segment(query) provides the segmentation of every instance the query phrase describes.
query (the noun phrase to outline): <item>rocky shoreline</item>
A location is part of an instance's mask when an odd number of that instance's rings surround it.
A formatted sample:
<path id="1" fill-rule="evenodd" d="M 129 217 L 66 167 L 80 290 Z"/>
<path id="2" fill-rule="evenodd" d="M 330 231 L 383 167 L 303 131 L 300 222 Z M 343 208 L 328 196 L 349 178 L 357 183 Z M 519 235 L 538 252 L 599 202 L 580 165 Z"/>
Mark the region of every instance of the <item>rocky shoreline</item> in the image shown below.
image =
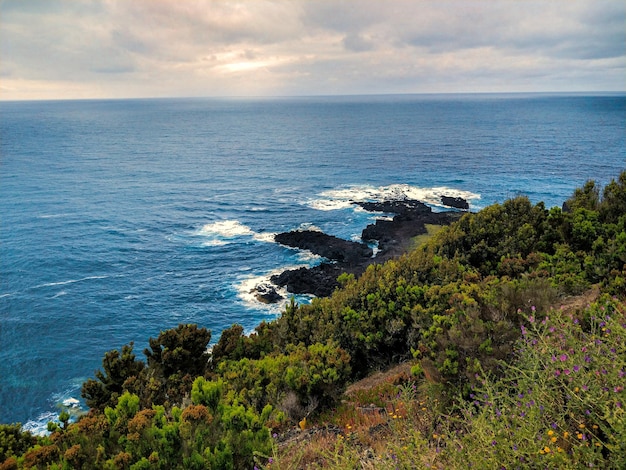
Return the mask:
<path id="1" fill-rule="evenodd" d="M 276 242 L 286 246 L 308 250 L 329 260 L 311 268 L 303 267 L 286 271 L 271 277 L 272 285 L 266 283 L 256 287 L 255 296 L 260 302 L 273 303 L 283 299 L 274 286 L 285 287 L 290 294 L 310 294 L 320 297 L 329 296 L 339 285 L 337 279 L 343 272 L 359 276 L 371 263 L 382 263 L 408 251 L 413 237 L 427 233 L 426 224 L 447 225 L 460 218 L 470 206 L 465 199 L 444 196 L 441 200 L 443 204 L 456 210 L 441 212 L 433 212 L 431 208 L 419 201 L 406 199 L 397 201 L 373 202 L 353 202 L 367 211 L 393 214 L 393 220 L 381 219 L 367 226 L 362 232 L 361 238 L 363 242 L 347 241 L 319 231 L 302 230 L 280 233 L 275 236 Z M 376 255 L 367 243 L 378 245 Z"/>

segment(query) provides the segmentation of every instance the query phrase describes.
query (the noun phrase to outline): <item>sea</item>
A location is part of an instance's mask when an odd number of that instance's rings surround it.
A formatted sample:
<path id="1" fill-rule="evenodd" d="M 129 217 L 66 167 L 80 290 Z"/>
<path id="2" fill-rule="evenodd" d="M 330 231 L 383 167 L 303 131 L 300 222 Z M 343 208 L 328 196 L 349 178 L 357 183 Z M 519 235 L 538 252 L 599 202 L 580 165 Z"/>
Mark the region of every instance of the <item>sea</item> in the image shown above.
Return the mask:
<path id="1" fill-rule="evenodd" d="M 237 322 L 250 332 L 260 323 L 280 316 L 284 304 L 265 305 L 256 300 L 250 290 L 284 269 L 318 264 L 321 259 L 308 252 L 281 246 L 272 241 L 275 233 L 299 229 L 319 230 L 346 239 L 358 240 L 363 227 L 386 214 L 366 212 L 352 202 L 409 198 L 421 200 L 437 211 L 448 210 L 440 204 L 443 195 L 468 199 L 472 212 L 522 194 L 549 207 L 558 206 L 589 179 L 604 185 L 626 168 L 626 94 L 483 94 L 352 96 L 268 98 L 103 100 L 0 102 L 0 423 L 22 423 L 24 429 L 39 433 L 66 408 L 76 416 L 86 408 L 80 396 L 81 383 L 93 376 L 106 352 L 132 342 L 141 360 L 149 338 L 180 324 L 194 323 L 212 330 L 214 343 L 222 330 Z M 298 303 L 311 301 L 307 296 L 297 296 Z"/>

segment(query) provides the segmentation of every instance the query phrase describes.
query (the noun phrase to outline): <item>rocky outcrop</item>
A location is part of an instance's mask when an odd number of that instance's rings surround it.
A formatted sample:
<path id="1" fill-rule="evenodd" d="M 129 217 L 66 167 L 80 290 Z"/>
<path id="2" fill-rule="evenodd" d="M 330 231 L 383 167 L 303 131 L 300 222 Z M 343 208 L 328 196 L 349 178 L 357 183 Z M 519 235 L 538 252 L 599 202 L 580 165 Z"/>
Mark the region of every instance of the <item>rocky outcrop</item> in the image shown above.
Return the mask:
<path id="1" fill-rule="evenodd" d="M 441 200 L 443 205 L 454 208 L 464 210 L 469 210 L 469 203 L 465 199 L 458 197 L 441 196 Z"/>
<path id="2" fill-rule="evenodd" d="M 436 213 L 420 201 L 406 199 L 399 201 L 369 202 L 354 202 L 367 211 L 394 214 L 393 220 L 383 219 L 379 220 L 363 229 L 361 238 L 365 241 L 378 244 L 378 253 L 374 259 L 372 250 L 367 244 L 345 240 L 317 231 L 295 231 L 282 233 L 275 236 L 275 241 L 286 246 L 308 250 L 329 260 L 311 268 L 304 267 L 287 271 L 271 277 L 271 282 L 282 287 L 286 287 L 287 291 L 294 294 L 312 294 L 319 297 L 329 296 L 339 285 L 337 277 L 344 272 L 358 276 L 372 263 L 381 263 L 409 251 L 412 237 L 427 233 L 426 224 L 447 225 L 464 215 L 457 211 L 440 212 Z M 447 202 L 459 206 L 468 207 L 467 202 L 458 198 L 448 198 Z M 265 300 L 269 296 L 261 296 Z"/>
<path id="3" fill-rule="evenodd" d="M 286 288 L 289 293 L 296 294 L 311 294 L 320 297 L 325 297 L 330 295 L 339 285 L 337 278 L 344 272 L 352 270 L 361 271 L 360 269 L 345 267 L 340 264 L 325 263 L 309 268 L 303 267 L 291 270 L 287 270 L 280 274 L 271 277 L 271 281 L 275 284 Z"/>
<path id="4" fill-rule="evenodd" d="M 275 303 L 280 301 L 285 298 L 277 292 L 275 285 L 267 283 L 263 283 L 256 286 L 253 292 L 256 299 L 261 302 L 267 304 Z"/>
<path id="5" fill-rule="evenodd" d="M 371 258 L 373 254 L 372 249 L 364 243 L 360 243 L 346 240 L 317 231 L 307 230 L 301 230 L 277 234 L 275 237 L 276 242 L 284 245 L 311 251 L 313 253 L 328 259 L 349 265 L 361 263 L 364 259 Z"/>
<path id="6" fill-rule="evenodd" d="M 361 238 L 365 241 L 377 241 L 379 252 L 376 258 L 378 262 L 383 262 L 391 257 L 399 255 L 408 251 L 413 237 L 427 233 L 426 224 L 446 225 L 459 218 L 462 214 L 456 211 L 442 212 L 433 212 L 432 209 L 419 201 L 407 200 L 390 203 L 357 203 L 366 210 L 385 212 L 391 212 L 396 214 L 392 220 L 378 220 L 373 224 L 368 225 L 363 231 Z"/>

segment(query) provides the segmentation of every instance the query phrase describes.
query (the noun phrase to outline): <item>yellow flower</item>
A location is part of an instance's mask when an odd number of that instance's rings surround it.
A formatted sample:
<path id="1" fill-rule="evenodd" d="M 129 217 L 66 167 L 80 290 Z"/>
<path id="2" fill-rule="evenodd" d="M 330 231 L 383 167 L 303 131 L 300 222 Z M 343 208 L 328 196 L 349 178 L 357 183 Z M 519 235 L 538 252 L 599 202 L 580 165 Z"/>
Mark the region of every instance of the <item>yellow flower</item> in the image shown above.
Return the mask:
<path id="1" fill-rule="evenodd" d="M 545 453 L 550 453 L 551 451 L 549 447 L 547 446 L 545 446 L 544 449 Z"/>
<path id="2" fill-rule="evenodd" d="M 579 392 L 580 388 L 579 390 L 579 387 L 575 387 L 574 390 L 574 392 L 577 392 L 575 393 Z"/>
<path id="3" fill-rule="evenodd" d="M 577 436 L 578 439 L 582 439 L 583 438 L 583 434 L 582 433 L 578 433 Z"/>
<path id="4" fill-rule="evenodd" d="M 437 434 L 433 434 L 433 438 L 435 439 L 439 438 L 439 435 Z"/>
<path id="5" fill-rule="evenodd" d="M 557 438 L 556 437 L 552 437 L 551 440 L 551 442 L 555 443 L 557 440 Z"/>
<path id="6" fill-rule="evenodd" d="M 563 436 L 566 440 L 569 436 L 569 432 L 567 431 L 565 431 L 563 435 Z"/>
<path id="7" fill-rule="evenodd" d="M 584 423 L 580 423 L 578 427 L 581 429 L 584 429 L 585 428 L 585 424 Z"/>
<path id="8" fill-rule="evenodd" d="M 551 430 L 549 430 L 547 434 L 550 436 L 551 436 L 555 433 Z"/>
<path id="9" fill-rule="evenodd" d="M 563 449 L 561 447 L 557 447 L 557 452 L 563 452 Z"/>
<path id="10" fill-rule="evenodd" d="M 598 426 L 597 425 L 593 425 L 592 428 L 594 429 L 598 429 Z"/>

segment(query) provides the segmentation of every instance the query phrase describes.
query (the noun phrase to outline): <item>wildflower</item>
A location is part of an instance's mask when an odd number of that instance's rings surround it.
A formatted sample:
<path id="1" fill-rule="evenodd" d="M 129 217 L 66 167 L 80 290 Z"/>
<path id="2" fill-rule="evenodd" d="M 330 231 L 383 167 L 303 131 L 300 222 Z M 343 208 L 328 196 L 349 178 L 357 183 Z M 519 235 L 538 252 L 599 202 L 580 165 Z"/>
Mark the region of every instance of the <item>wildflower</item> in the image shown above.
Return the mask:
<path id="1" fill-rule="evenodd" d="M 579 390 L 579 387 L 575 387 L 574 390 L 574 392 L 577 392 L 575 393 L 579 392 L 580 388 Z"/>
<path id="2" fill-rule="evenodd" d="M 570 369 L 565 369 L 562 371 L 566 374 L 564 375 L 570 375 L 571 372 Z"/>
<path id="3" fill-rule="evenodd" d="M 581 369 L 580 368 L 578 365 L 574 365 L 573 367 L 573 371 L 576 372 L 577 372 Z"/>
<path id="4" fill-rule="evenodd" d="M 554 431 L 552 430 L 550 430 L 547 432 L 548 436 L 552 436 L 554 433 Z M 553 423 L 554 426 L 557 423 Z"/>
<path id="5" fill-rule="evenodd" d="M 550 453 L 551 451 L 551 449 L 547 446 L 546 445 L 544 449 L 545 453 Z"/>
<path id="6" fill-rule="evenodd" d="M 557 441 L 557 437 L 552 437 L 551 440 L 552 443 L 555 443 Z"/>
<path id="7" fill-rule="evenodd" d="M 561 362 L 565 362 L 568 358 L 567 354 L 561 354 L 559 357 L 559 358 Z"/>
<path id="8" fill-rule="evenodd" d="M 554 373 L 556 377 L 560 376 L 561 372 L 559 369 L 556 369 Z"/>
<path id="9" fill-rule="evenodd" d="M 569 432 L 567 431 L 565 431 L 563 435 L 564 439 L 567 439 L 569 436 Z"/>
<path id="10" fill-rule="evenodd" d="M 497 441 L 495 440 L 493 440 L 491 444 L 493 445 L 491 446 L 496 446 L 497 445 Z"/>
<path id="11" fill-rule="evenodd" d="M 623 387 L 621 386 L 617 386 L 613 388 L 615 393 L 621 393 L 619 392 L 623 391 Z"/>
<path id="12" fill-rule="evenodd" d="M 581 429 L 584 429 L 585 428 L 585 424 L 584 423 L 580 423 L 578 427 Z"/>

